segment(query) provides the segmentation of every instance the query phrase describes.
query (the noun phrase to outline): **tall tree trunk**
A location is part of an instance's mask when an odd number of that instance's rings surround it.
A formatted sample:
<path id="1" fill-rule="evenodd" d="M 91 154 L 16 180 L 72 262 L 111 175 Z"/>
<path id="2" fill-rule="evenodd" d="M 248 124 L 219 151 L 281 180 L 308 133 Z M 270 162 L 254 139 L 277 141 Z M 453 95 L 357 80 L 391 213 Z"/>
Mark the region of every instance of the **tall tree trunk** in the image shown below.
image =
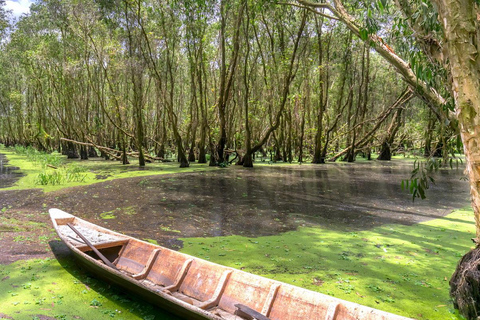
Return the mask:
<path id="1" fill-rule="evenodd" d="M 454 92 L 455 106 L 455 111 L 459 122 L 461 135 L 464 146 L 464 150 L 467 162 L 467 173 L 469 177 L 473 208 L 475 212 L 477 239 L 480 235 L 480 165 L 480 119 L 480 80 L 480 22 L 478 18 L 480 11 L 475 1 L 467 0 L 433 0 L 439 12 L 439 19 L 443 26 L 445 36 L 447 40 L 446 44 L 448 52 L 449 68 L 453 79 L 452 84 L 452 92 Z"/>
<path id="2" fill-rule="evenodd" d="M 250 42 L 246 40 L 246 50 L 244 58 L 243 78 L 245 95 L 244 99 L 245 135 L 245 143 L 246 153 L 243 157 L 240 162 L 244 167 L 253 167 L 252 149 L 251 142 L 251 133 L 249 121 L 249 107 L 250 85 L 248 77 L 248 62 L 250 54 L 251 47 L 250 46 Z M 250 17 L 249 12 L 247 6 L 246 15 L 245 30 L 246 38 L 248 39 L 249 28 L 250 24 Z"/>
<path id="3" fill-rule="evenodd" d="M 220 27 L 220 39 L 221 61 L 220 89 L 217 104 L 219 115 L 220 136 L 217 149 L 218 163 L 226 162 L 224 153 L 227 140 L 226 115 L 226 109 L 230 99 L 237 65 L 240 48 L 240 27 L 244 16 L 243 12 L 246 6 L 246 1 L 242 1 L 237 14 L 237 19 L 235 23 L 235 32 L 233 38 L 233 48 L 229 66 L 227 72 L 226 59 L 226 52 L 225 15 L 225 2 L 228 0 L 221 0 L 220 9 L 221 18 Z"/>
<path id="4" fill-rule="evenodd" d="M 435 127 L 435 119 L 432 115 L 431 110 L 429 110 L 428 121 L 426 130 L 425 135 L 424 157 L 428 157 L 432 156 L 432 151 L 431 147 L 434 129 Z"/>
<path id="5" fill-rule="evenodd" d="M 128 44 L 130 80 L 131 80 L 133 92 L 133 98 L 132 102 L 133 106 L 133 113 L 135 121 L 135 142 L 139 156 L 139 166 L 143 167 L 146 164 L 143 150 L 144 138 L 143 104 L 143 80 L 143 61 L 141 56 L 137 47 L 143 45 L 138 42 L 141 38 L 137 36 L 134 32 L 138 32 L 138 28 L 131 30 L 134 25 L 133 20 L 129 12 L 129 7 L 127 2 L 125 2 L 125 16 L 128 38 Z M 137 8 L 132 8 L 132 15 L 135 14 L 139 17 L 141 8 L 139 2 Z"/>
<path id="6" fill-rule="evenodd" d="M 325 42 L 324 40 L 322 28 L 323 28 L 323 17 L 315 16 L 315 24 L 317 33 L 318 55 L 319 76 L 318 77 L 319 92 L 318 105 L 318 111 L 316 120 L 317 124 L 317 131 L 315 137 L 314 154 L 312 163 L 325 163 L 325 156 L 322 151 L 322 135 L 324 134 L 323 129 L 323 119 L 327 108 L 329 95 L 328 87 L 329 85 L 329 67 L 324 64 L 324 53 L 323 46 L 326 41 L 326 60 L 329 61 L 330 44 L 331 36 L 330 34 Z"/>
<path id="7" fill-rule="evenodd" d="M 302 16 L 302 20 L 295 41 L 291 58 L 290 57 L 289 67 L 284 82 L 282 90 L 282 95 L 280 104 L 279 109 L 276 114 L 273 123 L 266 132 L 257 144 L 250 149 L 246 151 L 245 157 L 252 157 L 255 152 L 259 151 L 262 147 L 268 140 L 271 134 L 280 127 L 282 114 L 285 108 L 290 90 L 291 81 L 292 82 L 296 72 L 295 65 L 297 54 L 299 47 L 300 41 L 306 22 L 306 13 L 304 12 Z M 245 161 L 244 164 L 245 167 Z"/>
<path id="8" fill-rule="evenodd" d="M 480 9 L 477 2 L 470 0 L 432 0 L 436 5 L 446 41 L 446 52 L 448 60 L 447 66 L 452 76 L 452 89 L 455 101 L 455 110 L 459 123 L 465 156 L 467 161 L 466 165 L 470 186 L 470 190 L 476 225 L 476 236 L 475 241 L 477 248 L 462 259 L 450 282 L 451 288 L 450 292 L 454 299 L 454 304 L 464 316 L 470 319 L 476 319 L 480 314 L 480 304 L 478 264 L 480 260 L 478 256 L 480 233 L 480 119 L 480 59 L 479 53 L 480 49 Z"/>
<path id="9" fill-rule="evenodd" d="M 298 162 L 300 163 L 304 162 L 303 159 L 303 147 L 305 132 L 305 125 L 306 111 L 307 105 L 306 107 L 307 100 L 306 96 L 303 100 L 303 109 L 301 117 L 300 131 L 299 142 L 299 149 Z"/>

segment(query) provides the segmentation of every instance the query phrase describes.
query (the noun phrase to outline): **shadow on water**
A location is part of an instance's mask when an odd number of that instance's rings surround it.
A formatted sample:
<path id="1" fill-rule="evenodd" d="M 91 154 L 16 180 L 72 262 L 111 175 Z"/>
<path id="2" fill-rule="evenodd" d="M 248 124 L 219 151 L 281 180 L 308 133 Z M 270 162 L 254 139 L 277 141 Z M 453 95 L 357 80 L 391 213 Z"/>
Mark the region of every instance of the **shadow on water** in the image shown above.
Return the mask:
<path id="1" fill-rule="evenodd" d="M 12 167 L 7 165 L 8 161 L 4 154 L 0 154 L 0 188 L 5 188 L 13 186 L 15 182 L 23 176 L 23 174 L 17 171 L 20 168 L 16 167 Z"/>
<path id="2" fill-rule="evenodd" d="M 101 293 L 103 297 L 117 304 L 122 308 L 130 310 L 131 313 L 141 318 L 145 318 L 146 314 L 150 315 L 150 318 L 155 319 L 163 319 L 167 320 L 180 319 L 164 310 L 158 308 L 153 305 L 134 297 L 122 288 L 118 286 L 109 284 L 101 279 L 91 278 L 91 276 L 95 277 L 95 275 L 79 266 L 73 255 L 65 244 L 61 241 L 57 240 L 49 241 L 50 248 L 61 267 L 78 281 L 96 292 Z"/>
<path id="3" fill-rule="evenodd" d="M 256 236 L 271 235 L 295 229 L 300 226 L 316 226 L 347 231 L 368 229 L 384 224 L 398 223 L 407 225 L 445 216 L 454 209 L 469 205 L 468 183 L 462 179 L 462 170 L 441 170 L 435 175 L 436 182 L 429 190 L 427 199 L 412 201 L 411 195 L 400 189 L 401 180 L 409 177 L 412 167 L 412 163 L 371 161 L 367 163 L 344 164 L 340 163 L 322 165 L 260 166 L 250 169 L 235 167 L 216 171 L 126 179 L 102 183 L 84 188 L 54 193 L 50 204 L 112 229 L 118 230 L 141 239 L 152 239 L 165 246 L 176 249 L 183 245 L 176 239 L 180 237 L 191 237 L 235 235 Z"/>

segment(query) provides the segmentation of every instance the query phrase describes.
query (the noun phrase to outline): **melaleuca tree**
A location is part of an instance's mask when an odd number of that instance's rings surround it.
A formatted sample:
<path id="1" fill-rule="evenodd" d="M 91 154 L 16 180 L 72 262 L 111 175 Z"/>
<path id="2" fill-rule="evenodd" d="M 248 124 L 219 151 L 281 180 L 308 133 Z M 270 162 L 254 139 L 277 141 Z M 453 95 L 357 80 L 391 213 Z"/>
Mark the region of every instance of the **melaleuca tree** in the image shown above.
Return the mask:
<path id="1" fill-rule="evenodd" d="M 391 35 L 404 42 L 399 51 L 394 51 L 382 37 L 383 29 L 376 23 L 374 9 L 381 13 L 387 9 L 387 2 L 382 0 L 370 3 L 362 10 L 363 16 L 356 17 L 349 12 L 349 6 L 340 0 L 334 0 L 320 3 L 298 0 L 300 6 L 306 6 L 312 10 L 325 9 L 348 26 L 348 28 L 364 41 L 369 42 L 384 59 L 394 66 L 414 92 L 428 104 L 439 119 L 455 128 L 457 120 L 467 162 L 467 170 L 476 224 L 477 236 L 474 240 L 478 245 L 480 234 L 480 169 L 478 165 L 480 157 L 480 85 L 480 3 L 475 0 L 396 0 L 395 5 L 403 14 L 396 16 L 392 23 L 394 31 Z M 453 292 L 456 298 L 460 297 L 456 304 L 466 316 L 472 319 L 478 317 L 475 293 L 475 285 L 473 291 L 462 291 L 455 286 Z M 447 84 L 446 90 L 442 90 L 441 84 Z M 457 272 L 461 279 L 465 271 Z M 461 261 L 469 264 L 468 258 Z M 464 280 L 458 282 L 469 283 Z M 470 281 L 479 281 L 472 278 Z M 458 270 L 463 270 L 461 265 Z"/>

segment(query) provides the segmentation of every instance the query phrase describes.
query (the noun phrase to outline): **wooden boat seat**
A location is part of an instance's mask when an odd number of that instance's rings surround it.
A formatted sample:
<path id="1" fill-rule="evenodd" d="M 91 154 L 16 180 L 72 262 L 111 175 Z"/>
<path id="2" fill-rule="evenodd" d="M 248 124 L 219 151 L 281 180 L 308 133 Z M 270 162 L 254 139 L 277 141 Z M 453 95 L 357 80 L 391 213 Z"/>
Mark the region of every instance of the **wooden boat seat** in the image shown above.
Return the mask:
<path id="1" fill-rule="evenodd" d="M 122 249 L 119 254 L 119 256 L 114 263 L 116 267 L 120 270 L 124 271 L 132 275 L 144 275 L 150 261 L 150 265 L 156 256 L 156 252 L 157 247 L 155 245 L 137 241 L 129 241 Z"/>
<path id="2" fill-rule="evenodd" d="M 232 273 L 231 269 L 202 260 L 194 259 L 186 274 L 184 279 L 178 287 L 179 288 L 168 288 L 175 297 L 182 298 L 184 297 L 192 299 L 193 304 L 203 309 L 209 309 L 217 305 L 223 294 Z"/>
<path id="3" fill-rule="evenodd" d="M 215 291 L 212 297 L 206 301 L 202 301 L 186 295 L 180 292 L 176 291 L 172 292 L 167 288 L 163 291 L 170 294 L 176 298 L 205 310 L 217 306 L 222 294 L 223 293 L 229 278 L 233 270 L 225 270 L 222 275 L 217 286 Z"/>
<path id="4" fill-rule="evenodd" d="M 86 239 L 92 243 L 95 248 L 100 249 L 108 248 L 125 245 L 129 240 L 126 238 L 111 234 L 97 231 L 90 228 L 84 227 L 81 225 L 75 225 L 75 227 Z M 66 225 L 58 225 L 58 231 L 62 234 L 76 247 L 83 252 L 89 251 L 92 249 L 87 245 L 86 245 L 82 239 L 71 229 Z M 62 222 L 68 223 L 70 221 L 66 220 Z"/>
<path id="5" fill-rule="evenodd" d="M 162 250 L 158 255 L 150 270 L 148 272 L 145 277 L 145 282 L 151 282 L 153 285 L 172 289 L 178 288 L 183 280 L 188 270 L 193 259 L 190 258 L 178 252 L 169 250 Z"/>

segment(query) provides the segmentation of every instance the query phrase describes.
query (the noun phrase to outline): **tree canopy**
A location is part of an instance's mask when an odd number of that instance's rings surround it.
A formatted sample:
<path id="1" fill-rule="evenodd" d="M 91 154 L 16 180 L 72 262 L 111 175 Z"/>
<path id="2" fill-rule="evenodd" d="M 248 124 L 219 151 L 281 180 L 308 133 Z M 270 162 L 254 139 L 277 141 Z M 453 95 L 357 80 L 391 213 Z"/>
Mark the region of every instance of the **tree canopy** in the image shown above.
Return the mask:
<path id="1" fill-rule="evenodd" d="M 444 124 L 449 115 L 442 102 L 449 101 L 449 90 L 444 90 L 448 75 L 427 67 L 429 61 L 408 34 L 406 21 L 399 10 L 376 3 L 346 3 L 338 10 L 332 5 L 304 2 L 288 4 L 271 1 L 124 1 L 40 1 L 32 6 L 30 14 L 21 17 L 2 48 L 2 81 L 0 99 L 0 135 L 2 143 L 30 145 L 46 150 L 59 149 L 71 157 L 95 155 L 95 148 L 105 156 L 127 162 L 127 155 L 139 157 L 139 163 L 173 156 L 185 167 L 192 161 L 224 164 L 234 161 L 252 167 L 254 157 L 262 154 L 272 161 L 312 161 L 316 163 L 343 158 L 353 162 L 356 154 L 368 157 L 372 151 L 380 151 L 382 145 L 394 151 L 409 149 L 419 153 L 445 149 L 456 142 L 452 131 Z M 419 99 L 412 99 L 411 95 L 400 99 L 407 85 Z M 355 12 L 359 19 L 347 14 L 345 7 Z M 430 125 L 427 134 L 422 128 Z M 385 133 L 390 126 L 390 137 Z"/>

